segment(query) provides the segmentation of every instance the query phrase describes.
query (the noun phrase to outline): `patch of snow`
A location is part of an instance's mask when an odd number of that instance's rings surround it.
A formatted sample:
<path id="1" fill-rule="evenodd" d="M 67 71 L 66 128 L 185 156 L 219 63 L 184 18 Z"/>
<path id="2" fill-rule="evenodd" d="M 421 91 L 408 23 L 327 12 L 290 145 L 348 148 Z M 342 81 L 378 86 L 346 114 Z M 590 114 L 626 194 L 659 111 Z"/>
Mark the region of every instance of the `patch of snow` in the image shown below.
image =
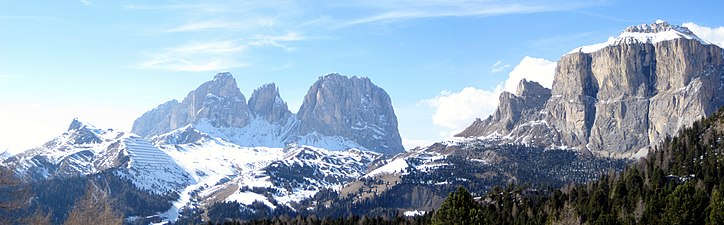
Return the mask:
<path id="1" fill-rule="evenodd" d="M 365 177 L 372 177 L 383 174 L 402 174 L 407 173 L 407 168 L 410 166 L 404 158 L 398 158 L 386 164 L 385 165 L 374 170 L 365 175 Z"/>
<path id="2" fill-rule="evenodd" d="M 481 163 L 484 164 L 489 165 L 492 164 L 488 161 L 490 160 L 480 159 L 469 159 L 470 161 L 475 162 Z"/>
<path id="3" fill-rule="evenodd" d="M 412 211 L 406 211 L 402 214 L 406 217 L 410 217 L 421 216 L 426 214 L 426 211 L 422 211 L 414 210 Z"/>
<path id="4" fill-rule="evenodd" d="M 272 209 L 276 209 L 276 206 L 269 201 L 266 197 L 260 194 L 252 192 L 237 192 L 226 198 L 225 202 L 231 202 L 235 201 L 244 205 L 251 205 L 256 201 L 257 201 L 261 202 L 267 206 Z"/>
<path id="5" fill-rule="evenodd" d="M 311 133 L 306 135 L 300 136 L 297 142 L 300 145 L 313 146 L 330 150 L 342 150 L 353 149 L 370 150 L 355 142 L 346 138 L 338 136 L 328 136 L 320 134 L 315 131 Z"/>

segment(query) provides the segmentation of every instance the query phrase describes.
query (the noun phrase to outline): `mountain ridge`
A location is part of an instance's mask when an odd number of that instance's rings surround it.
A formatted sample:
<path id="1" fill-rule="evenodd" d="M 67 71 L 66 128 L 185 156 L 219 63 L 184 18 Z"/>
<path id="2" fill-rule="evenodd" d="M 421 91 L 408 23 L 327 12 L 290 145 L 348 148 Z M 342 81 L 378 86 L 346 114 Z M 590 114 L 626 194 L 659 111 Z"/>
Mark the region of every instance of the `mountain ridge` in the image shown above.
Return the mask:
<path id="1" fill-rule="evenodd" d="M 478 120 L 457 136 L 470 138 L 483 137 L 495 138 L 504 143 L 534 144 L 551 148 L 573 148 L 607 156 L 628 157 L 643 156 L 650 147 L 696 120 L 711 114 L 724 103 L 724 62 L 722 49 L 695 36 L 666 36 L 662 40 L 646 38 L 644 42 L 609 42 L 594 51 L 574 51 L 561 57 L 557 66 L 550 97 L 542 108 L 520 104 L 516 98 L 502 97 L 495 114 L 484 120 Z M 630 37 L 627 33 L 636 32 L 653 35 L 669 32 L 693 35 L 688 29 L 661 21 L 652 24 L 629 27 L 622 33 L 623 41 Z M 515 127 L 505 127 L 511 122 L 502 118 L 512 118 L 524 111 L 537 111 L 519 119 Z M 511 111 L 509 105 L 516 106 L 518 110 Z"/>
<path id="2" fill-rule="evenodd" d="M 260 146 L 279 147 L 295 143 L 326 148 L 333 150 L 345 150 L 351 148 L 357 148 L 389 154 L 398 153 L 404 151 L 397 126 L 397 119 L 391 104 L 391 100 L 385 91 L 372 83 L 369 78 L 348 77 L 338 74 L 330 74 L 320 77 L 310 88 L 298 113 L 292 113 L 279 93 L 279 89 L 274 83 L 266 84 L 254 90 L 248 102 L 237 86 L 233 75 L 227 72 L 216 74 L 212 81 L 206 82 L 191 92 L 180 102 L 173 100 L 164 103 L 145 113 L 134 121 L 132 132 L 151 139 L 155 136 L 171 133 L 178 129 L 186 129 L 190 125 L 207 133 L 214 133 L 248 147 Z"/>

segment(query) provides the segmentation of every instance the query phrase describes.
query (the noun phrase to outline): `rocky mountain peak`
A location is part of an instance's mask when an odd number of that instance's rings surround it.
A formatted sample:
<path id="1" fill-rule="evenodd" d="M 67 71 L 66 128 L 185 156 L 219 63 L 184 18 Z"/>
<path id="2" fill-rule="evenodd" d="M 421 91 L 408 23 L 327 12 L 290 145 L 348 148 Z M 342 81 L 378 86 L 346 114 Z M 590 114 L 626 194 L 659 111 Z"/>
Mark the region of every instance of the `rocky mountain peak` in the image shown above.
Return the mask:
<path id="1" fill-rule="evenodd" d="M 71 123 L 68 129 L 68 131 L 80 130 L 88 127 L 94 129 L 96 128 L 91 125 L 83 122 L 81 122 L 78 118 L 74 118 Z"/>
<path id="2" fill-rule="evenodd" d="M 310 88 L 299 111 L 298 116 L 300 123 L 300 135 L 311 134 L 315 132 L 324 135 L 345 137 L 371 150 L 383 153 L 395 153 L 403 151 L 397 125 L 397 119 L 393 109 L 389 95 L 381 88 L 373 84 L 369 78 L 348 77 L 333 73 L 319 78 Z"/>
<path id="3" fill-rule="evenodd" d="M 248 105 L 250 110 L 253 115 L 264 119 L 271 123 L 276 123 L 283 124 L 287 118 L 288 118 L 293 114 L 288 109 L 287 103 L 280 96 L 278 87 L 273 83 L 266 84 L 255 90 L 250 97 Z"/>
<path id="4" fill-rule="evenodd" d="M 546 102 L 551 96 L 551 90 L 542 86 L 536 82 L 524 79 L 519 82 L 515 95 L 506 91 L 500 94 L 498 107 L 495 112 L 490 116 L 484 120 L 476 119 L 473 124 L 455 136 L 464 137 L 469 137 L 480 136 L 480 134 L 491 135 L 505 135 L 513 132 L 514 128 L 521 126 L 532 120 L 534 121 L 541 117 L 539 111 L 542 110 Z M 528 124 L 526 128 L 535 129 L 534 124 Z"/>
<path id="5" fill-rule="evenodd" d="M 156 136 L 155 141 L 159 143 L 185 143 L 201 140 L 199 134 L 205 133 L 217 138 L 229 140 L 241 146 L 254 146 L 281 147 L 291 144 L 305 145 L 324 148 L 330 150 L 347 150 L 353 148 L 375 151 L 381 153 L 397 153 L 403 151 L 396 118 L 389 95 L 382 89 L 373 84 L 369 78 L 349 77 L 338 74 L 329 74 L 321 77 L 311 86 L 297 115 L 290 112 L 287 103 L 281 98 L 278 87 L 273 83 L 264 85 L 254 90 L 248 103 L 240 92 L 232 75 L 228 73 L 219 73 L 210 81 L 204 83 L 190 93 L 180 103 L 174 100 L 165 103 L 144 114 L 134 122 L 133 132 L 145 137 Z"/>
<path id="6" fill-rule="evenodd" d="M 671 24 L 662 20 L 658 20 L 651 24 L 645 24 L 630 26 L 625 29 L 618 37 L 610 37 L 608 41 L 602 43 L 579 47 L 573 50 L 568 54 L 577 52 L 588 53 L 595 52 L 610 46 L 615 46 L 637 44 L 654 44 L 667 41 L 679 39 L 684 39 L 695 40 L 708 46 L 710 43 L 696 36 L 692 31 L 685 27 Z"/>
<path id="7" fill-rule="evenodd" d="M 213 80 L 206 82 L 193 91 L 189 95 L 193 94 L 192 93 L 202 97 L 210 94 L 221 97 L 233 97 L 237 98 L 244 99 L 243 95 L 240 91 L 234 78 L 230 73 L 226 72 L 222 72 L 215 75 Z"/>
<path id="8" fill-rule="evenodd" d="M 66 133 L 68 135 L 70 143 L 77 144 L 91 144 L 98 143 L 102 142 L 101 135 L 105 132 L 102 130 L 97 128 L 90 124 L 81 121 L 77 118 L 74 118 L 69 127 Z"/>
<path id="9" fill-rule="evenodd" d="M 497 111 L 488 119 L 475 121 L 461 136 L 472 137 L 496 135 L 505 138 L 504 142 L 514 142 L 540 145 L 549 147 L 562 146 L 592 151 L 605 155 L 630 156 L 638 152 L 643 156 L 648 147 L 659 143 L 666 137 L 672 135 L 699 118 L 708 116 L 724 104 L 724 57 L 720 48 L 698 38 L 686 28 L 669 24 L 663 21 L 657 21 L 653 24 L 632 26 L 628 28 L 619 36 L 604 43 L 581 47 L 563 56 L 556 67 L 551 95 L 540 105 L 540 101 L 522 101 L 529 89 L 536 89 L 522 81 L 517 97 L 503 92 Z"/>
<path id="10" fill-rule="evenodd" d="M 525 79 L 522 79 L 517 86 L 516 95 L 520 97 L 526 98 L 530 97 L 543 96 L 547 95 L 549 98 L 551 90 L 547 88 L 544 87 L 538 83 L 534 81 L 529 81 Z"/>
<path id="11" fill-rule="evenodd" d="M 146 113 L 135 121 L 132 131 L 137 134 L 147 137 L 165 133 L 185 126 L 191 124 L 202 122 L 208 123 L 215 127 L 242 127 L 247 125 L 250 120 L 250 114 L 245 97 L 240 91 L 234 78 L 229 72 L 215 74 L 213 80 L 205 82 L 196 89 L 188 93 L 182 102 L 178 103 L 174 100 L 165 103 Z"/>
<path id="12" fill-rule="evenodd" d="M 633 25 L 626 28 L 623 32 L 636 33 L 646 33 L 648 34 L 661 33 L 669 31 L 673 31 L 687 35 L 696 36 L 695 34 L 686 27 L 683 26 L 673 25 L 663 20 L 656 20 L 654 23 L 650 24 Z"/>

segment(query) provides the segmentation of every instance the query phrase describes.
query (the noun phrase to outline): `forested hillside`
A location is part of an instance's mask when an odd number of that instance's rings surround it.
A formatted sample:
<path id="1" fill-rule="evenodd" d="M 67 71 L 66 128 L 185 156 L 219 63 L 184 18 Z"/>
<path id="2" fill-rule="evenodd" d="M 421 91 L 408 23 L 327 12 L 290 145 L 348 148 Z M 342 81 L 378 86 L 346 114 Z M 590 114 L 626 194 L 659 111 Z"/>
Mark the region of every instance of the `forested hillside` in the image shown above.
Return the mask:
<path id="1" fill-rule="evenodd" d="M 491 191 L 480 199 L 477 204 L 463 204 L 466 198 L 448 199 L 434 217 L 435 224 L 450 224 L 446 222 L 440 223 L 440 218 L 448 218 L 462 211 L 471 213 L 467 218 L 475 219 L 469 223 L 476 224 L 663 224 L 724 224 L 724 199 L 721 194 L 724 189 L 724 140 L 722 135 L 724 131 L 724 110 L 720 110 L 709 118 L 696 122 L 690 127 L 683 130 L 675 138 L 668 138 L 648 155 L 619 174 L 612 173 L 597 180 L 580 185 L 569 185 L 563 189 L 540 192 L 517 187 L 499 188 Z M 450 196 L 460 195 L 465 190 L 460 190 Z"/>
<path id="2" fill-rule="evenodd" d="M 621 173 L 612 173 L 602 176 L 597 180 L 577 185 L 571 184 L 561 189 L 540 190 L 520 186 L 496 187 L 483 196 L 474 198 L 464 187 L 450 194 L 436 213 L 415 218 L 405 218 L 401 216 L 384 218 L 349 217 L 345 219 L 290 218 L 282 217 L 269 220 L 251 221 L 246 224 L 274 224 L 280 222 L 294 222 L 294 224 L 369 224 L 374 221 L 374 224 L 724 224 L 724 184 L 724 110 L 720 109 L 717 113 L 705 119 L 695 122 L 691 127 L 684 129 L 675 137 L 666 139 L 646 156 L 630 166 Z"/>

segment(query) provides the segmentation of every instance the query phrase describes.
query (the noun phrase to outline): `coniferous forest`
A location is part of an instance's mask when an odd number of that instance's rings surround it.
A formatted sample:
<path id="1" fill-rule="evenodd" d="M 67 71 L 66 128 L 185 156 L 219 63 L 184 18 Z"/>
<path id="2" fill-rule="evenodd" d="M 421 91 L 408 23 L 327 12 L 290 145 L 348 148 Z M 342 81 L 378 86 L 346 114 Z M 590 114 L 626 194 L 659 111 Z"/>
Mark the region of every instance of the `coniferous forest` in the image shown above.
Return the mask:
<path id="1" fill-rule="evenodd" d="M 676 137 L 668 138 L 652 150 L 648 155 L 629 166 L 621 173 L 612 172 L 593 181 L 582 184 L 570 184 L 560 189 L 539 190 L 514 185 L 493 188 L 483 196 L 474 197 L 463 187 L 450 194 L 438 210 L 425 215 L 411 218 L 402 216 L 369 218 L 357 216 L 334 219 L 319 219 L 315 217 L 297 217 L 293 218 L 284 216 L 266 220 L 244 221 L 227 220 L 216 222 L 231 224 L 517 224 L 669 224 L 724 224 L 724 159 L 724 110 L 720 110 L 708 118 L 696 122 L 691 126 L 681 130 Z"/>

